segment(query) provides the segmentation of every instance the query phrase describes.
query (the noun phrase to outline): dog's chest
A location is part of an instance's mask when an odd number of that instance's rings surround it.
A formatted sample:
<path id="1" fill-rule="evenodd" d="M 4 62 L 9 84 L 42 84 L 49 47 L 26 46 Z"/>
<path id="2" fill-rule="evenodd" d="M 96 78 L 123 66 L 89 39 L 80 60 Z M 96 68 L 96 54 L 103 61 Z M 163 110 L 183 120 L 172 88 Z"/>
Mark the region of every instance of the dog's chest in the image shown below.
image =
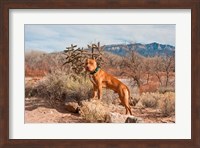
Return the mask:
<path id="1" fill-rule="evenodd" d="M 89 76 L 90 80 L 94 85 L 98 86 L 99 85 L 98 82 L 99 81 L 98 78 L 94 77 L 96 76 L 90 75 Z M 106 87 L 107 85 L 105 84 L 108 84 L 104 81 L 101 81 L 101 85 L 102 87 Z"/>

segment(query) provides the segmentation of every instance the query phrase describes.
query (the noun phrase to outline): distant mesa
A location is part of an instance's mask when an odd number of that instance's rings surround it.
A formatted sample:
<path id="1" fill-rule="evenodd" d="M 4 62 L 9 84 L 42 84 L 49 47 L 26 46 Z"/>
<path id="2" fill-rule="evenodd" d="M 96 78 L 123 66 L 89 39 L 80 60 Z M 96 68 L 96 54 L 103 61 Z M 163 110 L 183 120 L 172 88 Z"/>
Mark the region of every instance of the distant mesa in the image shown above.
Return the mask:
<path id="1" fill-rule="evenodd" d="M 129 51 L 133 50 L 140 54 L 141 55 L 147 57 L 149 56 L 152 57 L 157 55 L 160 56 L 172 55 L 175 51 L 175 47 L 170 45 L 165 44 L 161 44 L 154 42 L 153 43 L 147 44 L 136 43 L 134 44 L 119 44 L 105 45 L 104 50 L 112 53 L 115 54 L 122 56 L 126 56 L 129 52 Z"/>

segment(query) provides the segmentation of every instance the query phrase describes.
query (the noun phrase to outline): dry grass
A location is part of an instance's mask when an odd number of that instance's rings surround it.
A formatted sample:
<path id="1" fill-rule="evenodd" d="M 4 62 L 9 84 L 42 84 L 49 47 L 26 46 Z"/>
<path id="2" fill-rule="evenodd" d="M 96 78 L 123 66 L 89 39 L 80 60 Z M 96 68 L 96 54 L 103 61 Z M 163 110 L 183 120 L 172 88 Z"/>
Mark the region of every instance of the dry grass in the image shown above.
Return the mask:
<path id="1" fill-rule="evenodd" d="M 89 122 L 94 123 L 100 122 L 104 122 L 105 120 L 105 118 L 108 113 L 108 106 L 99 100 L 94 100 L 89 102 L 87 101 L 83 102 L 83 104 L 81 108 L 80 109 L 80 114 L 83 118 Z"/>
<path id="2" fill-rule="evenodd" d="M 138 108 L 148 108 L 159 109 L 162 115 L 165 116 L 170 116 L 174 114 L 175 112 L 175 93 L 173 92 L 161 93 L 155 92 L 157 93 L 144 93 L 140 96 L 138 95 L 133 98 L 137 100 L 137 104 L 135 106 Z"/>
<path id="3" fill-rule="evenodd" d="M 158 99 L 156 98 L 152 95 L 150 94 L 152 93 L 146 93 L 142 95 L 141 94 L 140 100 L 143 106 L 149 108 L 156 108 L 158 105 Z"/>
<path id="4" fill-rule="evenodd" d="M 173 93 L 165 93 L 164 97 L 163 97 L 161 102 L 160 100 L 160 104 L 159 107 L 163 116 L 170 116 L 174 114 L 175 114 L 175 94 Z"/>
<path id="5" fill-rule="evenodd" d="M 91 82 L 87 79 L 85 80 L 83 76 L 78 76 L 74 74 L 68 75 L 60 71 L 56 71 L 55 73 L 49 74 L 37 83 L 34 85 L 26 85 L 25 92 L 25 97 L 30 97 L 35 96 L 48 99 L 49 100 L 59 100 L 63 101 L 67 99 L 73 99 L 79 101 L 81 100 L 90 98 L 91 94 L 91 87 L 92 89 Z"/>

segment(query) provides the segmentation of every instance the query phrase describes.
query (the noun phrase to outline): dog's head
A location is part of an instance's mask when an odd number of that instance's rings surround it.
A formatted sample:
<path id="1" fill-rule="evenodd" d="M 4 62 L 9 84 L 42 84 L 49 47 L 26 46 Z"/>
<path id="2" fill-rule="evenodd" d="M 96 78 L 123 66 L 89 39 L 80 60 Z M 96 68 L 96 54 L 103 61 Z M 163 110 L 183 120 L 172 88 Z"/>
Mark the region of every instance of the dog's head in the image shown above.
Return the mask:
<path id="1" fill-rule="evenodd" d="M 92 72 L 96 70 L 95 69 L 97 68 L 97 63 L 95 59 L 86 59 L 85 63 L 85 67 L 86 71 Z"/>

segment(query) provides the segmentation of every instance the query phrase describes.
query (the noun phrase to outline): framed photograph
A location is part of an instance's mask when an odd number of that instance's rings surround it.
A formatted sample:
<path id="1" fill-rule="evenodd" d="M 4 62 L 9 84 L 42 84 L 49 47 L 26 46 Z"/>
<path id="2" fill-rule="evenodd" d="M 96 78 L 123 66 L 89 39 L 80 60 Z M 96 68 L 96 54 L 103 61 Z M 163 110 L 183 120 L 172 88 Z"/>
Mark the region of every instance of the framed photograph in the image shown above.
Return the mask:
<path id="1" fill-rule="evenodd" d="M 1 133 L 1 147 L 26 147 L 30 146 L 41 147 L 45 146 L 50 147 L 89 147 L 97 146 L 102 147 L 158 147 L 199 147 L 199 96 L 199 85 L 198 81 L 199 67 L 199 35 L 200 1 L 163 1 L 153 1 L 149 0 L 143 1 L 79 1 L 73 2 L 68 0 L 64 1 L 9 1 L 4 0 L 0 2 L 1 8 L 0 18 L 1 22 L 1 89 L 1 113 L 0 127 Z"/>

